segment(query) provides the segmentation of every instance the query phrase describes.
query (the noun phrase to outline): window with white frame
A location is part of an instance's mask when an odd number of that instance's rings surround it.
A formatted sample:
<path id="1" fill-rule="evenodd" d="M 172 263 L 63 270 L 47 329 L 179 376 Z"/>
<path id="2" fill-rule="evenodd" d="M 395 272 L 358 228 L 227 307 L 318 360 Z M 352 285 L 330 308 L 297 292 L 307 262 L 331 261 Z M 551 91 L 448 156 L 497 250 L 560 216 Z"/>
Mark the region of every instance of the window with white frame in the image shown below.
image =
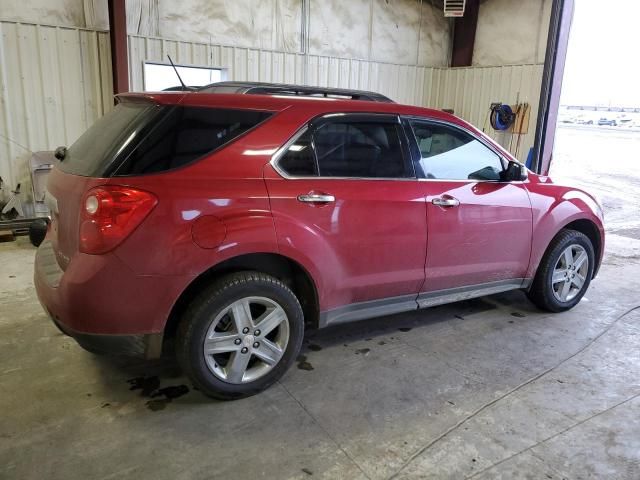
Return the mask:
<path id="1" fill-rule="evenodd" d="M 144 91 L 160 91 L 175 87 L 180 87 L 181 84 L 173 67 L 169 64 L 146 62 L 144 64 Z M 223 80 L 223 69 L 215 68 L 191 66 L 184 66 L 176 65 L 176 68 L 185 85 L 196 87 L 206 85 Z"/>

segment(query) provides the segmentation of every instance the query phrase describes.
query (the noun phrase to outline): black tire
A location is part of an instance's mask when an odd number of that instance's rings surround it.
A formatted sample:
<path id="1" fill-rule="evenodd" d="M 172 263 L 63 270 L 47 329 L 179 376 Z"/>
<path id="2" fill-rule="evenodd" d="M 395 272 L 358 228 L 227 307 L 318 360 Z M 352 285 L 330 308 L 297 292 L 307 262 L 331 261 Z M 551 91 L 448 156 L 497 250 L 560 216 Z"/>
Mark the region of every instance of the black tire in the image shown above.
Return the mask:
<path id="1" fill-rule="evenodd" d="M 193 300 L 186 310 L 178 327 L 176 342 L 176 356 L 183 370 L 196 388 L 206 395 L 220 400 L 232 400 L 254 395 L 266 389 L 280 378 L 287 371 L 298 355 L 301 348 L 304 332 L 304 317 L 299 301 L 292 291 L 281 281 L 264 273 L 248 271 L 226 275 L 204 290 Z M 251 296 L 268 298 L 276 303 L 285 311 L 289 328 L 289 338 L 281 358 L 267 373 L 252 381 L 244 383 L 230 383 L 216 376 L 207 364 L 203 350 L 205 338 L 214 319 L 235 301 Z"/>
<path id="2" fill-rule="evenodd" d="M 592 277 L 595 264 L 595 257 L 593 245 L 588 237 L 582 233 L 574 230 L 564 229 L 553 238 L 542 259 L 533 282 L 527 293 L 528 298 L 541 309 L 553 312 L 561 312 L 571 309 L 581 300 L 588 288 Z M 559 260 L 561 254 L 571 245 L 578 245 L 584 248 L 587 254 L 588 262 L 588 270 L 583 286 L 576 296 L 565 302 L 559 300 L 554 294 L 552 283 L 552 277 L 554 269 Z"/>

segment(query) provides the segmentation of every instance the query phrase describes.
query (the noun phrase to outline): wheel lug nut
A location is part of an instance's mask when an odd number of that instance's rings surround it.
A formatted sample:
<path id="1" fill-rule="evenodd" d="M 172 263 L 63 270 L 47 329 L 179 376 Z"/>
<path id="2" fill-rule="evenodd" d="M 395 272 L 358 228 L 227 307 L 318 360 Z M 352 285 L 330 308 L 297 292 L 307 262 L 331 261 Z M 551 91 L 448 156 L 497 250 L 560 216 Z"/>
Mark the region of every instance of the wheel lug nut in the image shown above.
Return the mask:
<path id="1" fill-rule="evenodd" d="M 259 348 L 260 344 L 259 342 L 254 342 L 253 347 L 255 348 Z"/>
<path id="2" fill-rule="evenodd" d="M 241 350 L 241 353 L 246 354 L 248 352 L 248 348 L 247 347 L 243 347 Z"/>
<path id="3" fill-rule="evenodd" d="M 260 331 L 259 329 L 258 329 L 254 331 L 254 336 L 259 336 L 261 332 Z"/>
<path id="4" fill-rule="evenodd" d="M 238 338 L 234 340 L 234 342 L 237 346 L 238 345 L 241 343 L 241 339 Z"/>
<path id="5" fill-rule="evenodd" d="M 243 335 L 244 334 L 250 333 L 249 332 L 250 329 L 247 327 L 245 327 L 242 331 Z"/>

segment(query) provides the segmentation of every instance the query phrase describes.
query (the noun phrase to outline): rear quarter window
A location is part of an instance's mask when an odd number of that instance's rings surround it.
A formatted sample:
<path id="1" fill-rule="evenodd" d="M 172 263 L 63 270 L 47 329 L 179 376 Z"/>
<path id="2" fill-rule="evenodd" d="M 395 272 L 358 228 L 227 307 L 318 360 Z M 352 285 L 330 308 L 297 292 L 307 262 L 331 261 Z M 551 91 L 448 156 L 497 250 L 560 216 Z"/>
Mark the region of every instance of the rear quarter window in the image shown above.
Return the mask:
<path id="1" fill-rule="evenodd" d="M 201 157 L 218 149 L 262 122 L 272 115 L 270 112 L 208 108 L 204 107 L 170 107 L 170 109 L 154 128 L 140 141 L 115 172 L 115 176 L 149 174 L 173 169 L 190 163 Z"/>
<path id="2" fill-rule="evenodd" d="M 99 177 L 104 177 L 117 158 L 121 155 L 122 151 L 139 137 L 141 130 L 158 116 L 161 111 L 161 107 L 147 103 L 120 103 L 113 110 L 99 119 L 87 130 L 80 137 L 68 150 L 64 160 L 57 166 L 64 172 L 82 176 Z"/>
<path id="3" fill-rule="evenodd" d="M 101 118 L 70 147 L 66 157 L 58 167 L 65 172 L 83 176 L 100 177 L 141 175 L 162 172 L 186 165 L 224 146 L 270 117 L 272 112 L 201 107 L 162 106 L 146 103 L 125 102 L 116 106 L 113 111 Z"/>

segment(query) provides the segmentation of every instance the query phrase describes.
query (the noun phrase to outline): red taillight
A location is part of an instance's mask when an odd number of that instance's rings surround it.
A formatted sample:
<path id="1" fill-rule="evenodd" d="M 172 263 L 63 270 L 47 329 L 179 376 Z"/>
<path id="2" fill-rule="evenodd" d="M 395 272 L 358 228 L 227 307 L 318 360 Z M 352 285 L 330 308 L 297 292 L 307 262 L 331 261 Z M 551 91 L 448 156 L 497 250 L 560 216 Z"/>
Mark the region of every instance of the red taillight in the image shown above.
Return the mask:
<path id="1" fill-rule="evenodd" d="M 123 241 L 144 219 L 151 211 L 157 203 L 157 199 L 153 194 L 124 186 L 101 186 L 88 191 L 84 196 L 80 214 L 79 250 L 84 253 L 93 254 L 101 254 L 110 251 Z"/>

